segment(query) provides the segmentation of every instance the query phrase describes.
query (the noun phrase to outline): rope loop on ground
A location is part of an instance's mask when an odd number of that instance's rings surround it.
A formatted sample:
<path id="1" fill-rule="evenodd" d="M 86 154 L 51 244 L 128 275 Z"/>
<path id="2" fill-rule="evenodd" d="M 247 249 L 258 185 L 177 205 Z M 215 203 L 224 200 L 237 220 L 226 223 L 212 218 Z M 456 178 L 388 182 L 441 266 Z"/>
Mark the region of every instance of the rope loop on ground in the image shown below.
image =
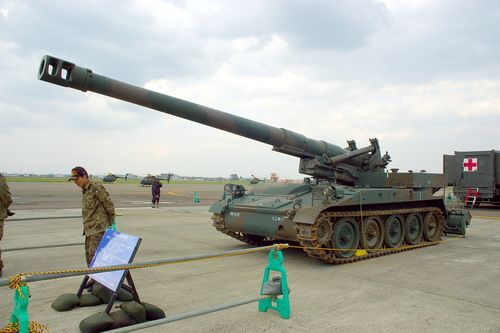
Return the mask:
<path id="1" fill-rule="evenodd" d="M 47 326 L 33 321 L 30 321 L 28 327 L 28 332 L 31 333 L 39 333 L 50 332 L 50 331 Z M 0 328 L 0 333 L 18 333 L 19 331 L 19 323 L 15 322 L 11 322 L 2 328 Z"/>

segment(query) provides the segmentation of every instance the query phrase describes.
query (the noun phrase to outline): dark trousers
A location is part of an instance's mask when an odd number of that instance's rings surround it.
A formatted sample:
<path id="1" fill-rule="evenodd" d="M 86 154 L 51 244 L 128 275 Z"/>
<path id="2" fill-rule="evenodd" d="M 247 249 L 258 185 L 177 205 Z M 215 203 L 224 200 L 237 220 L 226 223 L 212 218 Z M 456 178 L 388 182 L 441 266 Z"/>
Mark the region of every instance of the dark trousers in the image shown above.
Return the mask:
<path id="1" fill-rule="evenodd" d="M 152 202 L 153 204 L 157 204 L 159 203 L 160 195 L 153 195 Z"/>

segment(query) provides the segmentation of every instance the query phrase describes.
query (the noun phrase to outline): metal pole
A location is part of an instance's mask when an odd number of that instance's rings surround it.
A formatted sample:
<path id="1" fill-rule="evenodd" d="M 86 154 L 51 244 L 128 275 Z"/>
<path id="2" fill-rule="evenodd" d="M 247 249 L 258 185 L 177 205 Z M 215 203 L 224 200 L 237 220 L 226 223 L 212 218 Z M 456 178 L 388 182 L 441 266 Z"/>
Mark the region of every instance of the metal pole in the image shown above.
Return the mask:
<path id="1" fill-rule="evenodd" d="M 16 251 L 23 250 L 30 250 L 35 249 L 50 248 L 61 247 L 70 246 L 83 245 L 86 243 L 82 242 L 78 242 L 80 243 L 70 243 L 60 244 L 44 245 L 38 246 L 20 247 L 8 248 L 2 249 L 2 252 Z"/>
<path id="2" fill-rule="evenodd" d="M 204 259 L 227 256 L 239 253 L 243 254 L 248 253 L 252 253 L 260 250 L 273 248 L 273 245 L 267 246 L 243 250 L 236 250 L 225 252 L 202 255 L 191 256 L 162 260 L 147 262 L 108 266 L 99 267 L 99 272 L 90 268 L 84 269 L 80 272 L 74 272 L 51 274 L 50 273 L 37 275 L 25 275 L 26 282 L 31 282 L 55 279 L 65 277 L 77 276 L 89 274 L 94 274 L 98 273 L 128 269 L 134 269 L 129 267 L 148 265 L 171 264 L 186 261 Z M 4 279 L 0 279 L 0 286 L 9 286 L 9 278 Z M 63 269 L 55 271 L 64 271 Z"/>
<path id="3" fill-rule="evenodd" d="M 7 222 L 20 221 L 39 220 L 43 220 L 62 219 L 78 218 L 82 218 L 82 216 L 81 215 L 77 216 L 71 215 L 73 216 L 64 216 L 46 217 L 40 217 L 22 218 L 8 218 L 4 220 Z"/>
<path id="4" fill-rule="evenodd" d="M 146 328 L 151 327 L 157 326 L 172 322 L 189 318 L 210 313 L 219 311 L 238 306 L 243 305 L 254 302 L 271 297 L 272 296 L 264 296 L 260 295 L 252 298 L 237 301 L 208 308 L 196 310 L 172 316 L 168 318 L 160 319 L 120 328 L 112 330 L 106 332 L 118 333 L 131 332 Z"/>
<path id="5" fill-rule="evenodd" d="M 8 221 L 22 221 L 39 220 L 43 220 L 62 219 L 81 218 L 82 218 L 82 215 L 74 216 L 76 215 L 72 215 L 70 216 L 66 216 L 38 217 L 17 218 L 9 218 L 5 219 L 6 223 Z M 117 214 L 114 216 L 124 216 L 121 214 Z"/>

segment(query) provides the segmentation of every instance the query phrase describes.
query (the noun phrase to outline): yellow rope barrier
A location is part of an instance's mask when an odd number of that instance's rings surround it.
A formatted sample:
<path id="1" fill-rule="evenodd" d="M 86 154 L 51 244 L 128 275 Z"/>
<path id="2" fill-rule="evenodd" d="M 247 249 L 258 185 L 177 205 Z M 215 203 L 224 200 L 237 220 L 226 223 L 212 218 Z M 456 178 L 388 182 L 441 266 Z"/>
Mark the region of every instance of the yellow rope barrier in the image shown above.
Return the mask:
<path id="1" fill-rule="evenodd" d="M 125 270 L 156 267 L 160 266 L 186 263 L 193 262 L 198 262 L 213 259 L 229 257 L 252 253 L 270 249 L 270 248 L 281 250 L 289 247 L 289 244 L 276 244 L 272 245 L 248 250 L 237 251 L 231 253 L 209 256 L 202 258 L 185 259 L 173 262 L 168 262 L 136 265 L 118 266 L 112 267 L 116 270 Z M 9 280 L 9 287 L 12 289 L 17 289 L 20 293 L 20 284 L 22 280 L 22 277 L 41 275 L 52 275 L 70 273 L 82 273 L 86 272 L 91 273 L 96 273 L 108 270 L 108 267 L 94 267 L 96 268 L 73 269 L 54 271 L 30 272 L 20 273 L 10 277 Z"/>
<path id="2" fill-rule="evenodd" d="M 269 246 L 261 247 L 249 250 L 238 251 L 230 253 L 210 256 L 199 258 L 188 259 L 171 262 L 123 266 L 117 266 L 113 269 L 120 270 L 125 270 L 156 267 L 160 266 L 204 261 L 212 259 L 218 259 L 252 253 L 270 249 L 280 250 L 288 248 L 307 249 L 316 249 L 326 251 L 349 251 L 353 250 L 376 251 L 385 251 L 389 249 L 385 248 L 362 249 L 340 248 L 334 248 L 312 247 L 299 246 L 286 244 L 276 244 Z M 39 275 L 52 275 L 68 273 L 88 273 L 105 271 L 109 268 L 103 267 L 94 267 L 96 268 L 73 269 L 53 271 L 33 272 L 20 273 L 9 278 L 9 288 L 16 290 L 24 300 L 24 296 L 20 288 L 23 283 L 23 277 Z M 45 331 L 49 331 L 47 326 L 31 321 L 29 323 L 29 333 L 42 333 Z M 426 242 L 415 245 L 404 246 L 397 248 L 391 248 L 390 250 L 410 249 L 420 247 L 427 245 L 433 245 L 451 240 L 450 239 L 433 242 Z M 5 327 L 0 329 L 0 333 L 17 333 L 19 330 L 19 323 L 9 323 Z M 32 294 L 28 294 L 30 298 Z M 460 238 L 458 237 L 452 239 Z"/>
<path id="3" fill-rule="evenodd" d="M 24 299 L 25 297 L 22 292 L 20 286 L 21 288 L 22 280 L 22 276 L 18 274 L 18 275 L 9 277 L 9 288 L 12 289 L 16 289 L 20 296 L 20 297 Z M 30 290 L 29 292 L 29 288 L 27 285 L 28 291 L 28 297 L 31 297 Z"/>
<path id="4" fill-rule="evenodd" d="M 9 287 L 16 290 L 21 298 L 26 299 L 21 289 L 21 286 L 26 286 L 28 293 L 28 298 L 31 298 L 31 294 L 29 288 L 23 280 L 21 275 L 18 275 L 9 277 Z M 50 332 L 47 326 L 37 322 L 33 321 L 29 321 L 28 326 L 28 333 L 37 333 Z M 5 327 L 0 329 L 0 333 L 15 333 L 19 332 L 19 322 L 9 322 Z"/>
<path id="5" fill-rule="evenodd" d="M 270 249 L 281 250 L 289 247 L 289 244 L 274 244 L 274 245 L 247 250 L 240 251 L 224 254 L 209 256 L 202 258 L 187 259 L 173 262 L 169 262 L 150 264 L 146 264 L 126 266 L 119 266 L 113 267 L 117 270 L 133 269 L 155 267 L 165 265 L 178 264 L 192 262 L 197 262 L 212 259 L 229 257 L 257 252 Z M 16 289 L 20 296 L 24 299 L 24 296 L 21 290 L 21 286 L 24 285 L 23 277 L 39 275 L 53 275 L 67 273 L 97 272 L 104 271 L 108 268 L 102 267 L 95 267 L 97 268 L 75 269 L 52 271 L 36 272 L 20 273 L 9 277 L 9 289 Z M 29 321 L 29 333 L 42 333 L 46 331 L 49 332 L 48 327 L 42 324 L 33 321 Z M 0 329 L 0 333 L 15 333 L 19 332 L 19 323 L 8 323 L 5 327 Z M 28 287 L 28 297 L 31 297 L 31 295 Z"/>
<path id="6" fill-rule="evenodd" d="M 217 259 L 253 253 L 274 248 L 272 249 L 279 250 L 288 248 L 307 249 L 314 249 L 326 251 L 352 251 L 356 250 L 375 251 L 402 250 L 421 247 L 427 245 L 433 245 L 451 240 L 452 239 L 433 242 L 426 242 L 415 245 L 404 246 L 397 248 L 375 248 L 371 249 L 337 248 L 313 247 L 309 247 L 285 244 L 276 244 L 249 250 L 244 250 L 226 254 L 215 255 L 202 258 L 187 259 L 173 262 L 168 262 L 149 264 L 122 266 L 113 267 L 117 270 L 125 270 L 156 267 L 161 266 L 194 262 L 199 262 L 213 259 Z M 96 268 L 77 269 L 73 269 L 54 271 L 30 272 L 20 273 L 10 277 L 9 282 L 9 287 L 12 289 L 17 289 L 20 294 L 20 283 L 23 276 L 52 275 L 70 273 L 82 273 L 86 272 L 91 273 L 96 273 L 106 271 L 107 267 L 94 267 Z"/>

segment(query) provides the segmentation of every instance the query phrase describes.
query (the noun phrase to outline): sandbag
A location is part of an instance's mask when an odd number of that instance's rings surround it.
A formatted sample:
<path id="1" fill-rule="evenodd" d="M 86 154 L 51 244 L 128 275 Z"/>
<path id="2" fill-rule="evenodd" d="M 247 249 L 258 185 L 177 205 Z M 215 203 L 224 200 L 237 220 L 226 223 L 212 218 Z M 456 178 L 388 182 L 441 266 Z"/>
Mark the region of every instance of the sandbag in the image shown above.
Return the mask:
<path id="1" fill-rule="evenodd" d="M 108 303 L 110 300 L 113 293 L 111 290 L 102 285 L 98 283 L 95 283 L 93 289 L 92 294 L 93 294 L 101 299 L 104 303 Z"/>
<path id="2" fill-rule="evenodd" d="M 270 280 L 266 281 L 263 285 L 261 293 L 263 295 L 282 295 L 282 285 L 281 276 L 275 276 Z M 288 292 L 290 293 L 290 288 L 288 288 Z"/>
<path id="3" fill-rule="evenodd" d="M 58 297 L 51 305 L 55 310 L 59 312 L 68 311 L 79 305 L 79 297 L 75 294 L 63 294 Z"/>
<path id="4" fill-rule="evenodd" d="M 95 295 L 90 293 L 86 293 L 81 295 L 79 301 L 79 306 L 84 307 L 89 306 L 93 306 L 103 304 L 103 302 L 100 298 Z"/>
<path id="5" fill-rule="evenodd" d="M 90 316 L 81 321 L 79 326 L 81 333 L 97 333 L 108 330 L 114 323 L 114 321 L 109 314 L 105 312 L 101 312 Z"/>
<path id="6" fill-rule="evenodd" d="M 143 307 L 144 306 L 146 313 L 146 317 L 147 321 L 162 319 L 166 317 L 165 312 L 161 309 L 149 303 L 143 302 L 142 303 Z"/>
<path id="7" fill-rule="evenodd" d="M 134 300 L 133 294 L 123 288 L 118 289 L 117 298 L 119 301 L 125 302 L 126 301 L 130 301 Z"/>
<path id="8" fill-rule="evenodd" d="M 146 321 L 146 312 L 144 306 L 134 301 L 129 301 L 131 302 L 125 302 L 120 305 L 120 307 L 138 323 L 141 323 Z"/>
<path id="9" fill-rule="evenodd" d="M 114 322 L 109 329 L 110 330 L 128 326 L 136 324 L 137 322 L 130 316 L 124 311 L 120 309 L 121 310 L 115 311 L 110 313 L 110 317 L 112 318 Z"/>

